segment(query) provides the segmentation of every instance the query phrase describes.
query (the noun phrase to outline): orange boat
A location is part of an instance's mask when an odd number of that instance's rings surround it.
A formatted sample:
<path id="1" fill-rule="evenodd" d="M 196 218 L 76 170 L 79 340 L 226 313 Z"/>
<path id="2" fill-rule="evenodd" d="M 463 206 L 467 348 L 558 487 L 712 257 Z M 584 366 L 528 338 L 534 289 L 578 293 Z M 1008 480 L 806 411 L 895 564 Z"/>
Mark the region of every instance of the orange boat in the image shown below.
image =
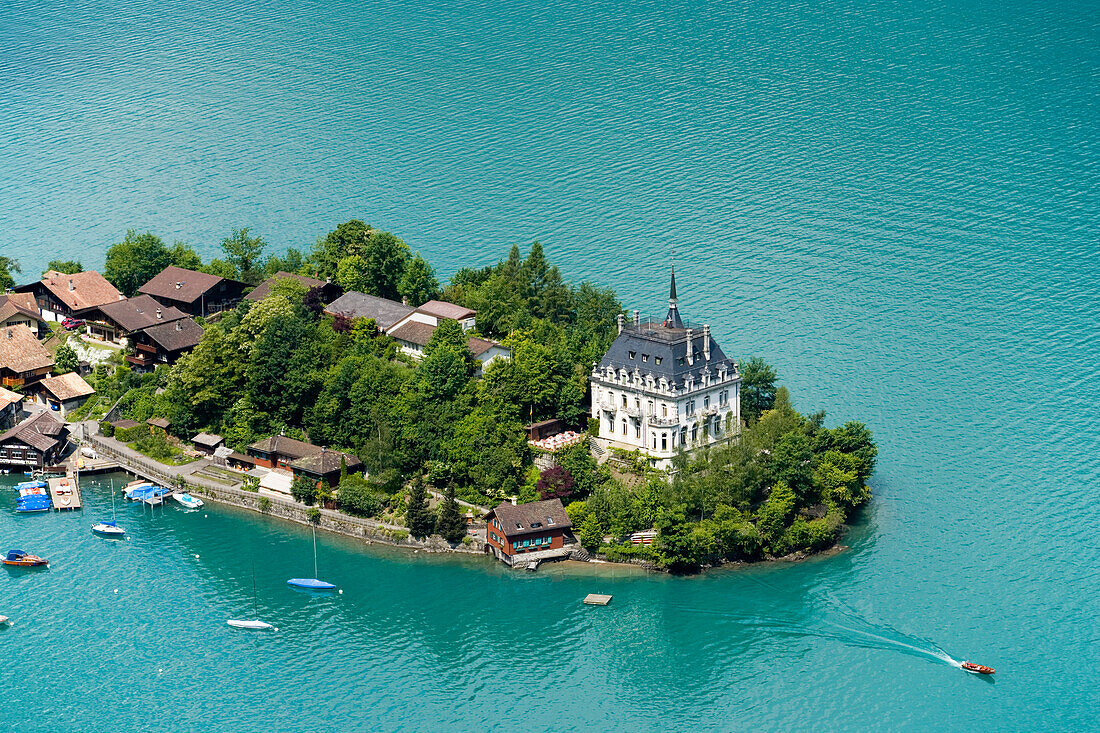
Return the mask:
<path id="1" fill-rule="evenodd" d="M 44 558 L 17 549 L 15 550 L 9 550 L 1 563 L 6 566 L 27 567 L 43 566 L 48 565 L 48 560 Z"/>
<path id="2" fill-rule="evenodd" d="M 976 674 L 980 674 L 991 675 L 995 673 L 994 669 L 990 667 L 967 661 L 961 663 L 961 668 L 969 672 Z"/>

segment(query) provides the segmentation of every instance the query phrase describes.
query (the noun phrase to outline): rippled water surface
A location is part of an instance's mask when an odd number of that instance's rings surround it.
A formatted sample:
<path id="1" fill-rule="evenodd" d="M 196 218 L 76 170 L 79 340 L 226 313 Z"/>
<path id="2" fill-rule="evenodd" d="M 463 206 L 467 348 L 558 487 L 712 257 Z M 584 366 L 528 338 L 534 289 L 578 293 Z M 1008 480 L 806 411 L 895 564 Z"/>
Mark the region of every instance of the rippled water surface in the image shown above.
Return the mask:
<path id="1" fill-rule="evenodd" d="M 49 572 L 0 575 L 0 612 L 18 620 L 0 633 L 0 726 L 15 729 L 317 730 L 602 729 L 1087 729 L 1095 726 L 1099 648 L 1100 426 L 1100 242 L 1100 19 L 1094 3 L 760 2 L 247 3 L 10 2 L 0 8 L 0 251 L 23 261 L 25 280 L 57 256 L 99 266 L 106 246 L 130 226 L 188 241 L 209 257 L 231 226 L 251 225 L 276 247 L 302 246 L 353 215 L 398 232 L 448 274 L 461 264 L 494 262 L 511 243 L 539 239 L 567 273 L 616 287 L 630 307 L 659 311 L 674 246 L 684 313 L 712 325 L 727 352 L 773 360 L 800 408 L 866 420 L 881 441 L 874 502 L 839 555 L 798 565 L 722 570 L 692 580 L 561 567 L 520 577 L 481 560 L 411 556 L 320 537 L 322 574 L 345 593 L 321 598 L 289 591 L 284 580 L 309 570 L 309 537 L 297 527 L 216 507 L 197 513 L 119 507 L 130 537 L 116 544 L 91 536 L 88 526 L 110 508 L 107 491 L 88 487 L 89 508 L 77 516 L 13 516 L 10 491 L 0 498 L 0 538 L 54 558 Z M 260 614 L 281 628 L 261 636 L 227 629 L 226 618 L 253 614 L 252 561 Z M 943 658 L 971 658 L 998 668 L 995 681 L 964 676 Z M 612 606 L 586 609 L 578 601 L 589 591 L 613 592 Z"/>

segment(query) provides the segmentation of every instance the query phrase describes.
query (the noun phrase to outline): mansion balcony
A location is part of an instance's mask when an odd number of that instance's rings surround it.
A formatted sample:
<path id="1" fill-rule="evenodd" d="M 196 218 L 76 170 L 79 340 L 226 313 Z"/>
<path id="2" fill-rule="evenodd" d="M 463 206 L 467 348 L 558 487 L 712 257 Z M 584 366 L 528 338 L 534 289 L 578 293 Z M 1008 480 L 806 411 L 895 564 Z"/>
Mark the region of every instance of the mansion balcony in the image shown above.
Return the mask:
<path id="1" fill-rule="evenodd" d="M 661 417 L 653 415 L 647 418 L 648 424 L 655 427 L 670 427 L 680 425 L 680 419 L 676 416 L 667 416 Z"/>

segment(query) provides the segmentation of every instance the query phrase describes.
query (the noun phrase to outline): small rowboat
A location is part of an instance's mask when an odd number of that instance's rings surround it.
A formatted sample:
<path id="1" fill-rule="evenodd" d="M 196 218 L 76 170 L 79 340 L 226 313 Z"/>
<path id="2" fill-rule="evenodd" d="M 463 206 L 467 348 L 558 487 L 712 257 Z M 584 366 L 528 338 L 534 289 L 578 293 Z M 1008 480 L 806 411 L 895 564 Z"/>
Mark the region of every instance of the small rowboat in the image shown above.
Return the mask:
<path id="1" fill-rule="evenodd" d="M 17 549 L 13 549 L 8 551 L 2 562 L 3 565 L 21 567 L 35 567 L 48 565 L 48 560 L 36 555 L 30 554 L 25 551 Z"/>
<path id="2" fill-rule="evenodd" d="M 0 615 L 0 626 L 6 625 L 10 623 L 10 618 L 6 616 Z"/>
<path id="3" fill-rule="evenodd" d="M 993 668 L 964 660 L 960 665 L 962 669 L 971 673 L 976 674 L 992 675 L 996 672 Z"/>
<path id="4" fill-rule="evenodd" d="M 272 630 L 276 627 L 268 623 L 258 620 L 239 620 L 231 619 L 227 621 L 228 625 L 235 628 L 255 630 Z"/>

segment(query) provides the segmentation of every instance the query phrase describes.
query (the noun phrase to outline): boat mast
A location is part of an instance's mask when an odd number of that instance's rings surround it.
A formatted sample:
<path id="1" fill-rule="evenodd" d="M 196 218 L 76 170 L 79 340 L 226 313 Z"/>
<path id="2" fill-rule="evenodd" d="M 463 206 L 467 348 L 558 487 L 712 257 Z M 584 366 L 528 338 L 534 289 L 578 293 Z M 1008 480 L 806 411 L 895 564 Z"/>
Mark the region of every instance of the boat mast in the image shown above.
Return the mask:
<path id="1" fill-rule="evenodd" d="M 313 526 L 313 537 L 314 561 L 315 569 L 314 578 L 317 579 L 318 577 L 317 556 L 316 539 L 316 530 Z"/>

